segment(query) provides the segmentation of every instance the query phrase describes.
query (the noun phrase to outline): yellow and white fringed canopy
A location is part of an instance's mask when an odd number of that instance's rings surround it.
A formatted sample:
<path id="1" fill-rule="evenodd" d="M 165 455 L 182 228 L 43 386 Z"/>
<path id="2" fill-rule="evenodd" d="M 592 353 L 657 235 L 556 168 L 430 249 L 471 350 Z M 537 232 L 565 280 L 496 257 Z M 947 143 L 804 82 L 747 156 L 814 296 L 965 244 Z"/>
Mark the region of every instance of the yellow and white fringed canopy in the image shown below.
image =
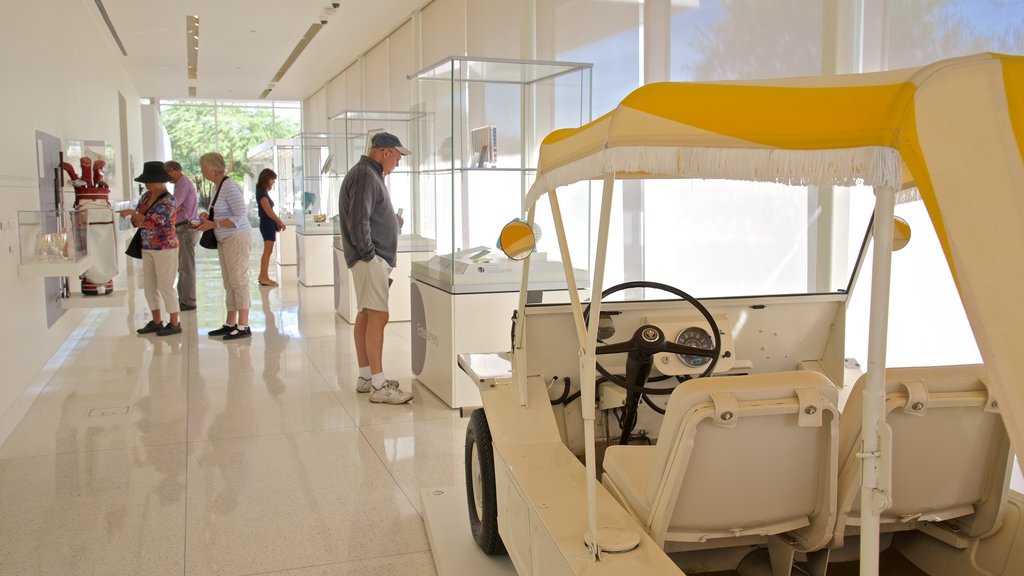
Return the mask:
<path id="1" fill-rule="evenodd" d="M 990 385 L 1018 453 L 1024 448 L 1024 301 L 1021 297 L 1024 275 L 1024 57 L 988 53 L 938 62 L 921 68 L 877 73 L 748 82 L 694 83 L 656 83 L 639 88 L 624 99 L 615 110 L 580 128 L 554 131 L 541 145 L 537 178 L 525 204 L 530 208 L 542 194 L 573 182 L 611 177 L 729 179 L 824 185 L 862 184 L 899 190 L 916 186 L 925 202 L 951 268 L 989 374 Z"/>

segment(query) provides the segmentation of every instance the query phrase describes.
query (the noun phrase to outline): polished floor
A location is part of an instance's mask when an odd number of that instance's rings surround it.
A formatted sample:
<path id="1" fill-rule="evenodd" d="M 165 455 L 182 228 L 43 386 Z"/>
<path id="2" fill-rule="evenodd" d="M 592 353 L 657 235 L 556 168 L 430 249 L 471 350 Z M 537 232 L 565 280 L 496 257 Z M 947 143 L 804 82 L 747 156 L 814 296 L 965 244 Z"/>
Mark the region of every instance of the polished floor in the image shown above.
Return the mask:
<path id="1" fill-rule="evenodd" d="M 255 242 L 251 267 L 253 339 L 227 343 L 204 335 L 222 324 L 224 309 L 220 275 L 214 253 L 200 249 L 198 311 L 182 313 L 183 334 L 169 337 L 137 336 L 134 331 L 149 319 L 138 267 L 123 271 L 117 285 L 128 290 L 126 307 L 93 310 L 45 368 L 45 385 L 0 448 L 0 575 L 13 575 L 277 575 L 300 576 L 383 575 L 394 576 L 435 574 L 421 512 L 420 489 L 462 483 L 465 421 L 414 380 L 409 367 L 409 323 L 388 325 L 384 359 L 387 376 L 416 391 L 414 402 L 400 406 L 370 404 L 365 394 L 355 393 L 356 366 L 351 326 L 334 313 L 332 287 L 302 287 L 296 280 L 294 267 L 275 268 L 281 287 L 257 286 L 258 254 Z"/>

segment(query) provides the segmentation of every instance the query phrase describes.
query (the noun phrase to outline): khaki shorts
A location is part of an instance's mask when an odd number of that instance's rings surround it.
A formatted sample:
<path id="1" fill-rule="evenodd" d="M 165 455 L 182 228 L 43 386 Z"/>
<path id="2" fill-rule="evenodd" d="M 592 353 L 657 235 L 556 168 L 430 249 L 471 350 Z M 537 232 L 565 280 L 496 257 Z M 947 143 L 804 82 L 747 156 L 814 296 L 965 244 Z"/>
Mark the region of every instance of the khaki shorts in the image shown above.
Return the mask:
<path id="1" fill-rule="evenodd" d="M 388 312 L 389 290 L 389 279 L 392 269 L 382 257 L 376 256 L 369 262 L 359 261 L 350 269 L 352 274 L 357 307 L 360 311 L 366 309 Z"/>

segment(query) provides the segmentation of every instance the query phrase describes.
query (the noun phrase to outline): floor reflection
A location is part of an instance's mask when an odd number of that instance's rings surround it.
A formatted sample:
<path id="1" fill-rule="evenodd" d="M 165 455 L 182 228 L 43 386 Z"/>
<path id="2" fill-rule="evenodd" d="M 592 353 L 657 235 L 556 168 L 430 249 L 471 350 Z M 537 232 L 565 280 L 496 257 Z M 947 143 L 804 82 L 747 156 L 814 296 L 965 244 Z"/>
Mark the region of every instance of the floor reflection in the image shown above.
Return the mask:
<path id="1" fill-rule="evenodd" d="M 420 513 L 419 490 L 461 477 L 463 419 L 411 379 L 406 323 L 388 326 L 384 354 L 405 386 L 416 386 L 416 400 L 408 406 L 372 405 L 350 385 L 356 373 L 351 326 L 336 317 L 332 287 L 305 288 L 296 281 L 294 267 L 279 267 L 280 287 L 252 287 L 251 339 L 227 343 L 205 335 L 224 320 L 224 294 L 215 250 L 200 250 L 197 256 L 198 310 L 182 313 L 183 334 L 169 337 L 137 336 L 134 332 L 149 316 L 141 288 L 141 266 L 126 265 L 115 284 L 128 290 L 125 308 L 92 311 L 68 341 L 72 346 L 0 448 L 0 515 L 9 529 L 0 531 L 0 574 L 132 575 L 137 574 L 298 574 L 311 565 L 333 574 L 386 573 L 390 576 L 434 574 Z"/>

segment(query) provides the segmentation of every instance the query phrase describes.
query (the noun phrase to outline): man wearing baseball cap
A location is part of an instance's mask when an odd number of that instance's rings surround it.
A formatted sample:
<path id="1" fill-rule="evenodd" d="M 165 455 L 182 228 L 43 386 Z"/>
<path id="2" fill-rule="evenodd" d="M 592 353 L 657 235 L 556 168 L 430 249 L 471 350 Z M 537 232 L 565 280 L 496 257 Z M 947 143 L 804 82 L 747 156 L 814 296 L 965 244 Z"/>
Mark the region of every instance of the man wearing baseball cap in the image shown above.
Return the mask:
<path id="1" fill-rule="evenodd" d="M 385 379 L 382 364 L 384 330 L 389 318 L 388 298 L 391 272 L 397 265 L 397 240 L 403 221 L 394 211 L 384 178 L 397 167 L 402 156 L 411 154 L 392 133 L 380 132 L 372 137 L 369 150 L 347 173 L 341 185 L 339 204 L 341 231 L 346 263 L 352 274 L 358 311 L 355 324 L 354 337 L 359 369 L 355 390 L 361 393 L 371 392 L 369 400 L 376 403 L 403 404 L 413 399 L 413 392 L 400 390 L 398 381 Z"/>

